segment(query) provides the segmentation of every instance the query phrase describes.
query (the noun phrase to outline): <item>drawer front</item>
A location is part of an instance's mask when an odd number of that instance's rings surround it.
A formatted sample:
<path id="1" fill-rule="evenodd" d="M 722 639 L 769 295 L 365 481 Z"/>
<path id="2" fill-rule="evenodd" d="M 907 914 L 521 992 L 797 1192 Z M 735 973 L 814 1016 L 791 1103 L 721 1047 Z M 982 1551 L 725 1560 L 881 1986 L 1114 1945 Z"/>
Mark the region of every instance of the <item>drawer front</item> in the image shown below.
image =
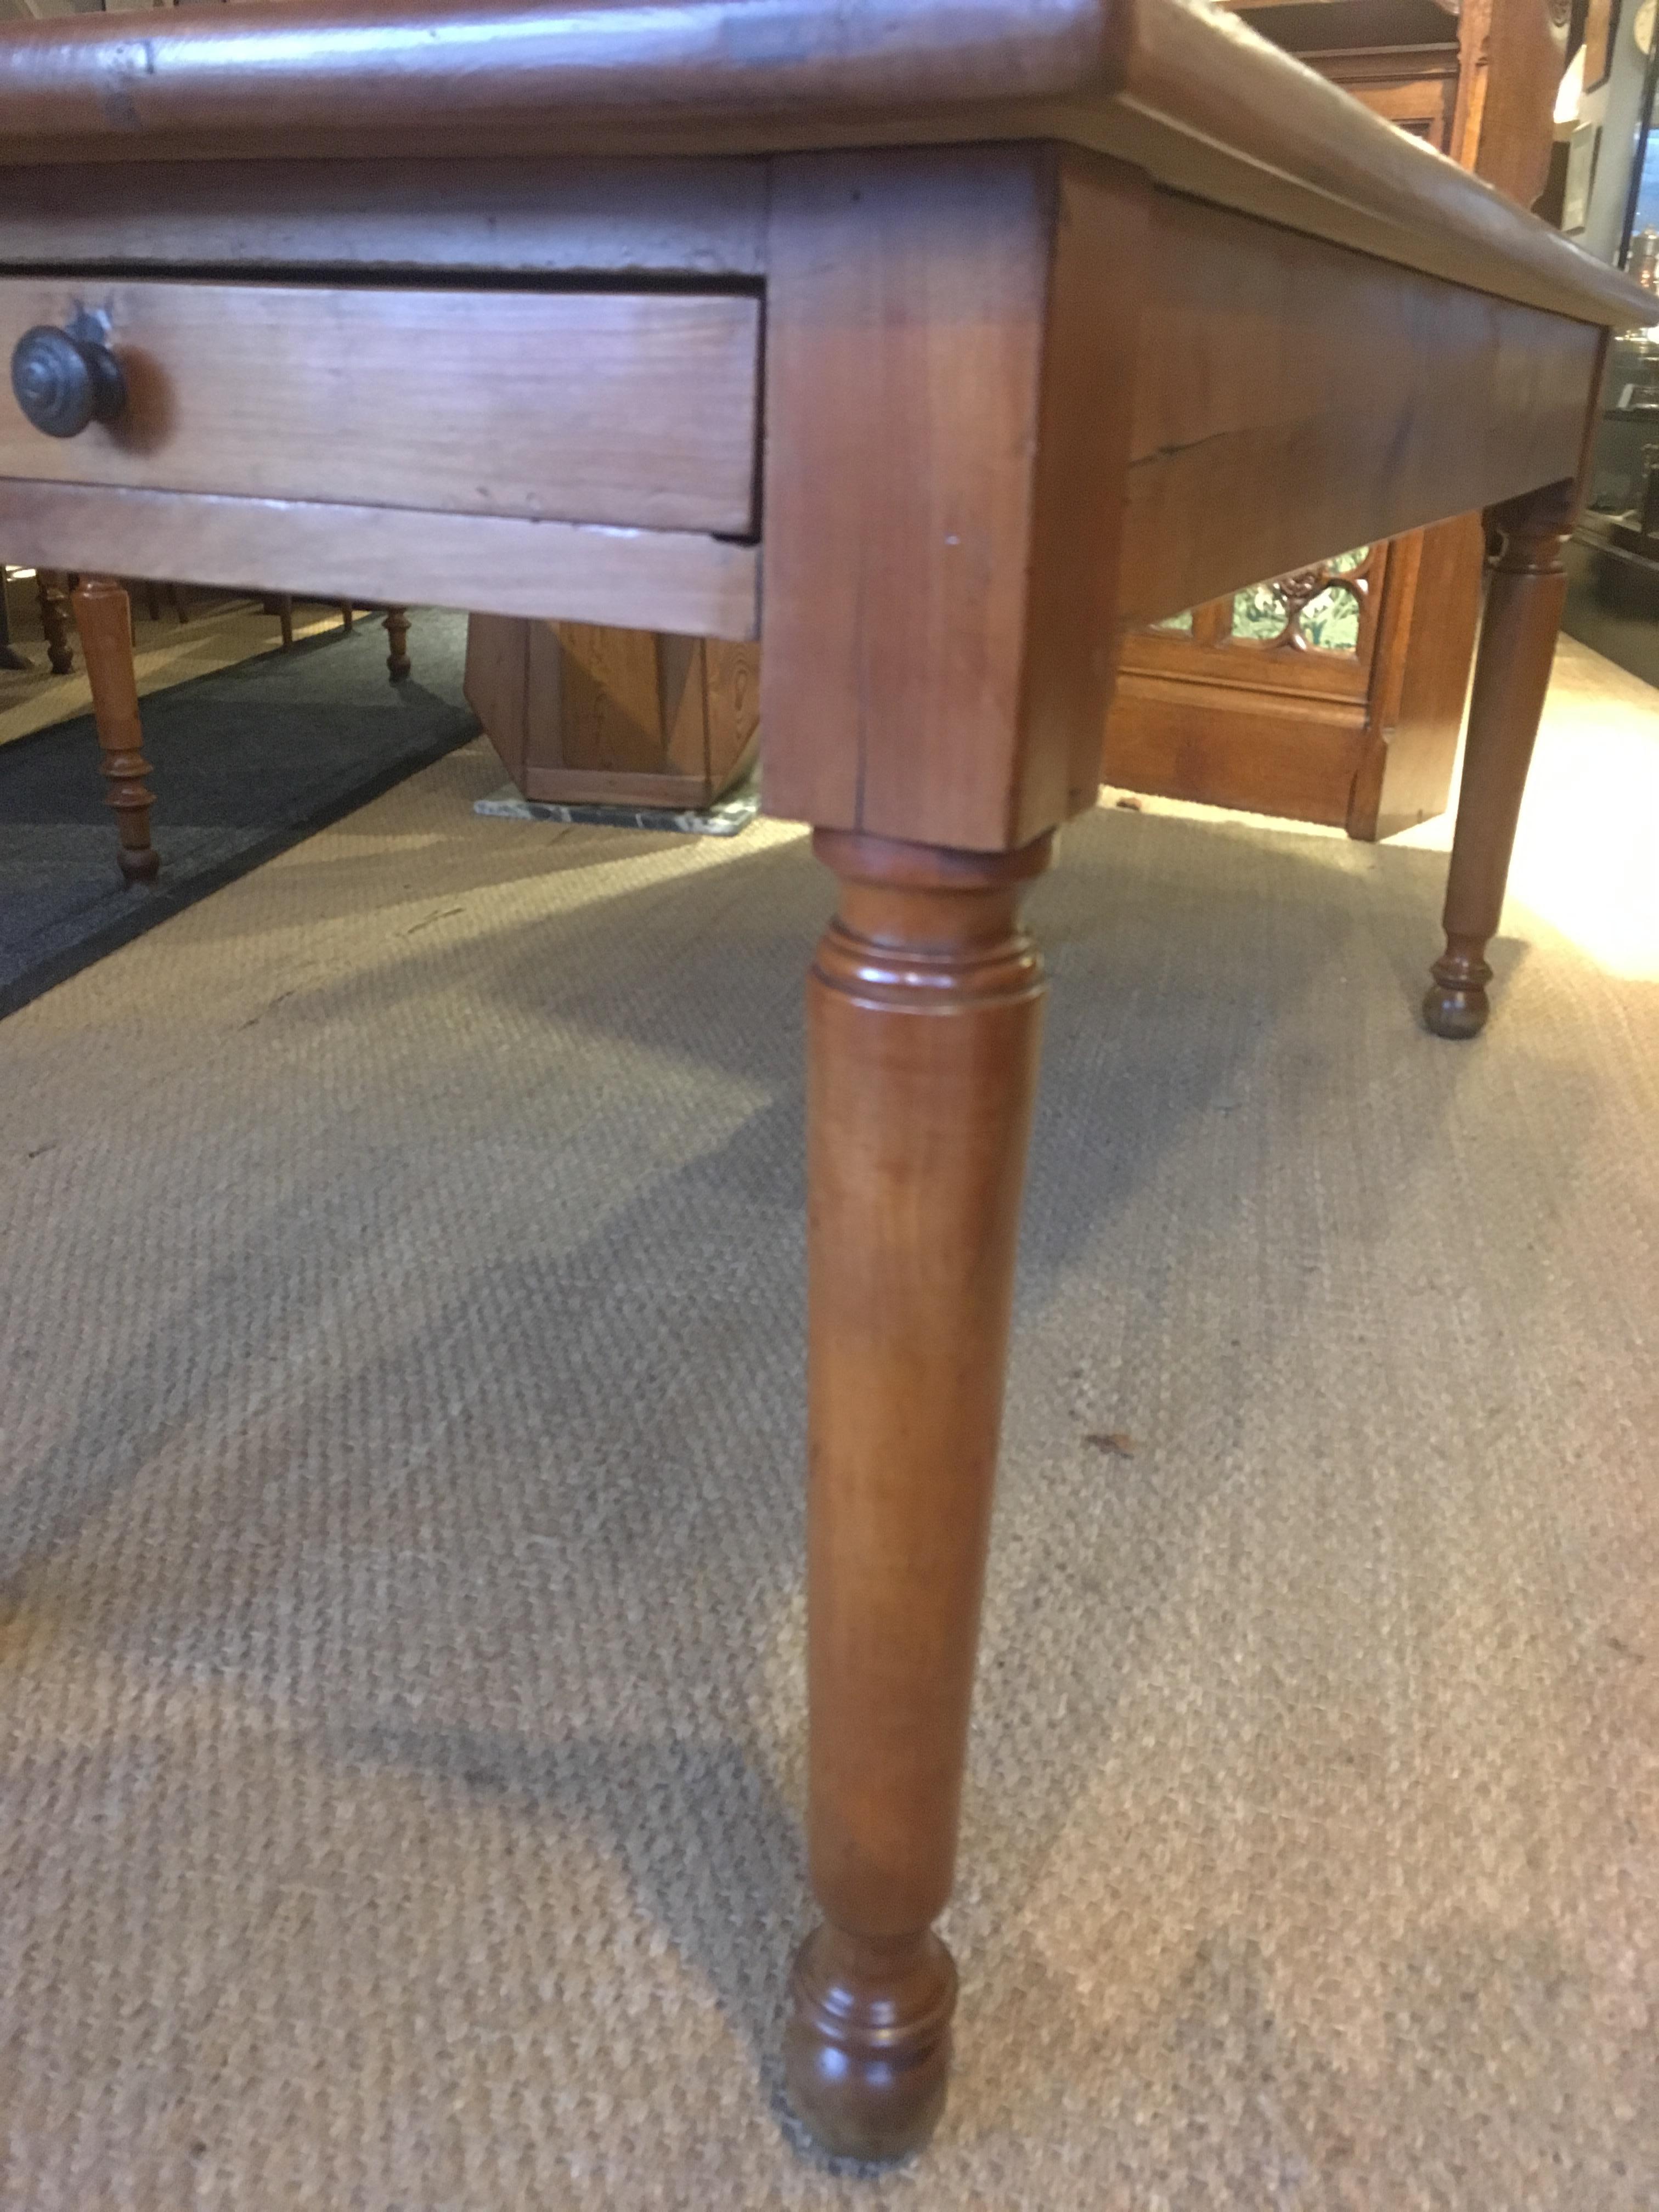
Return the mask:
<path id="1" fill-rule="evenodd" d="M 198 492 L 745 536 L 753 535 L 761 304 L 750 295 L 353 288 L 92 280 L 0 278 L 0 347 L 7 362 L 25 330 L 88 313 L 102 317 L 127 390 L 121 415 L 64 439 L 44 434 L 26 419 L 8 381 L 0 390 L 0 475 L 51 482 Z"/>

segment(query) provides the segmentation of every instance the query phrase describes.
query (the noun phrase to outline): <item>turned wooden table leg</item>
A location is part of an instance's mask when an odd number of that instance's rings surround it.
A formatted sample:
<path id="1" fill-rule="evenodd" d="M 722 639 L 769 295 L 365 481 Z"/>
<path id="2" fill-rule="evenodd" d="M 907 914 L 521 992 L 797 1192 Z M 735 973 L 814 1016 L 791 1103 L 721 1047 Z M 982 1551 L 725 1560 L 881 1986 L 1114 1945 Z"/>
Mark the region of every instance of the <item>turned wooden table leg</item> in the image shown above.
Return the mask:
<path id="1" fill-rule="evenodd" d="M 57 674 L 68 674 L 73 672 L 74 661 L 64 575 L 59 572 L 37 569 L 35 591 L 51 672 Z"/>
<path id="2" fill-rule="evenodd" d="M 1575 504 L 1574 486 L 1564 482 L 1489 510 L 1487 524 L 1502 533 L 1502 546 L 1492 565 L 1472 691 L 1462 778 L 1443 915 L 1447 949 L 1432 968 L 1433 982 L 1423 1002 L 1425 1024 L 1437 1036 L 1459 1041 L 1477 1036 L 1488 1018 L 1486 945 L 1499 926 L 1510 858 L 1527 774 L 1547 692 L 1566 587 L 1561 550 L 1571 532 Z"/>
<path id="3" fill-rule="evenodd" d="M 839 911 L 820 945 L 809 985 L 810 1487 L 809 1492 L 810 1846 L 813 1887 L 826 1918 L 797 1954 L 785 2061 L 792 2102 L 828 2149 L 868 2159 L 896 2157 L 927 2140 L 945 2103 L 957 1973 L 932 1924 L 950 1895 L 1001 1401 L 1022 1187 L 1038 1048 L 1042 981 L 1037 955 L 1015 919 L 1022 884 L 1047 864 L 1048 838 L 1008 854 L 971 854 L 820 830 L 815 850 L 842 880 Z"/>
<path id="4" fill-rule="evenodd" d="M 158 872 L 161 859 L 150 842 L 149 818 L 154 799 L 144 781 L 151 770 L 142 752 L 142 732 L 135 676 L 130 603 L 120 583 L 106 577 L 82 577 L 75 588 L 72 602 L 92 696 L 109 805 L 116 811 L 119 840 L 118 862 L 128 882 L 151 880 Z"/>
<path id="5" fill-rule="evenodd" d="M 388 664 L 389 679 L 395 684 L 406 679 L 411 672 L 411 664 L 407 650 L 410 621 L 407 610 L 398 606 L 387 607 L 383 624 L 389 640 Z"/>
<path id="6" fill-rule="evenodd" d="M 0 670 L 16 672 L 27 672 L 30 663 L 12 644 L 9 628 L 9 612 L 6 599 L 4 567 L 0 565 Z"/>

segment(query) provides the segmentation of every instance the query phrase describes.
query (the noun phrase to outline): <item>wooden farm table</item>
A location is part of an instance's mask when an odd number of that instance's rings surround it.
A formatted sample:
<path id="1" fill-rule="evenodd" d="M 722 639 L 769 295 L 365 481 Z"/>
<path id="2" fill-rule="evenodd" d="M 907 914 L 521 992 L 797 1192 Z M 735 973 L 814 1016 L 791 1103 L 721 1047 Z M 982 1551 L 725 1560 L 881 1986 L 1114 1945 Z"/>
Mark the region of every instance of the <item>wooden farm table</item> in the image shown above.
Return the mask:
<path id="1" fill-rule="evenodd" d="M 945 2099 L 956 1972 L 932 1927 L 950 1892 L 1043 981 L 1016 908 L 1064 819 L 1091 804 L 1120 632 L 1360 543 L 1483 507 L 1498 532 L 1431 1026 L 1472 1035 L 1563 587 L 1560 567 L 1607 331 L 1650 318 L 1646 295 L 1226 19 L 1187 0 L 268 0 L 243 9 L 12 23 L 0 38 L 0 328 L 18 397 L 0 407 L 0 539 L 9 557 L 86 574 L 186 575 L 403 605 L 465 596 L 477 610 L 763 641 L 762 712 L 766 805 L 808 823 L 842 893 L 810 978 L 811 1858 L 824 1919 L 797 1957 L 787 2061 L 793 2097 L 826 2145 L 887 2156 L 924 2139 Z M 149 847 L 137 708 L 118 674 L 119 600 L 94 580 L 80 596 L 114 799 L 135 855 Z"/>

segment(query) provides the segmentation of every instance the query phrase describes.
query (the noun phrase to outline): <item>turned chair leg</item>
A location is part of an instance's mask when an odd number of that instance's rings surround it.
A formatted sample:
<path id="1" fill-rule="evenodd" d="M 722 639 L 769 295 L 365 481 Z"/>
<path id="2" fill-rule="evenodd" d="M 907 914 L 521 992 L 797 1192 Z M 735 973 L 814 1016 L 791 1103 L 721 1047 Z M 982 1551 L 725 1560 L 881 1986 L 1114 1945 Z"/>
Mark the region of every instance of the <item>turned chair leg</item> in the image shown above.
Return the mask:
<path id="1" fill-rule="evenodd" d="M 4 567 L 0 565 L 0 670 L 15 672 L 27 672 L 30 665 L 27 659 L 15 648 L 11 641 L 9 625 L 9 612 L 6 595 Z"/>
<path id="2" fill-rule="evenodd" d="M 71 673 L 75 665 L 64 578 L 61 572 L 37 569 L 36 575 L 37 599 L 50 670 L 58 675 Z"/>
<path id="3" fill-rule="evenodd" d="M 386 608 L 383 624 L 389 640 L 388 664 L 389 679 L 395 684 L 406 679 L 411 672 L 411 663 L 406 649 L 410 623 L 407 609 L 398 606 Z"/>
<path id="4" fill-rule="evenodd" d="M 130 604 L 125 592 L 113 578 L 88 576 L 79 580 L 73 594 L 73 610 L 83 650 L 106 785 L 106 801 L 116 811 L 119 839 L 118 862 L 128 882 L 148 881 L 157 874 L 161 859 L 150 842 L 149 818 L 154 799 L 144 781 L 151 770 L 142 752 L 142 734 L 134 666 Z"/>
<path id="5" fill-rule="evenodd" d="M 1498 930 L 1524 785 L 1545 700 L 1566 587 L 1561 550 L 1571 532 L 1575 504 L 1574 486 L 1565 482 L 1492 508 L 1486 521 L 1502 535 L 1501 549 L 1492 564 L 1472 690 L 1464 763 L 1443 915 L 1447 949 L 1432 968 L 1433 982 L 1423 1002 L 1426 1025 L 1439 1036 L 1459 1040 L 1476 1036 L 1488 1018 L 1486 945 Z"/>
<path id="6" fill-rule="evenodd" d="M 810 1367 L 809 1599 L 810 1850 L 813 1888 L 825 1917 L 796 1957 L 785 2062 L 793 2104 L 828 2149 L 870 2160 L 897 2157 L 927 2140 L 945 2103 L 957 1972 L 933 1927 L 951 1884 L 1043 987 L 1039 960 L 1015 918 L 1023 883 L 1047 865 L 1048 838 L 1012 854 L 969 854 L 820 830 L 816 852 L 842 880 L 839 911 L 819 946 L 808 988 Z"/>

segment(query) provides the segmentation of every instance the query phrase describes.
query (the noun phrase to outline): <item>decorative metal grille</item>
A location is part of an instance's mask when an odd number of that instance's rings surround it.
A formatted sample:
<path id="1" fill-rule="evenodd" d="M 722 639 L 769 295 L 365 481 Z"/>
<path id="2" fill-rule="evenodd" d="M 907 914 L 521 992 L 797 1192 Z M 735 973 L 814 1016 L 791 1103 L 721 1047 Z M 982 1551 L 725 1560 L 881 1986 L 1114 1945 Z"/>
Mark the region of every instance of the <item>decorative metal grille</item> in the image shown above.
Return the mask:
<path id="1" fill-rule="evenodd" d="M 1266 582 L 1157 624 L 1159 629 L 1186 633 L 1200 644 L 1287 653 L 1318 652 L 1357 656 L 1367 604 L 1382 563 L 1383 546 L 1363 548 Z"/>

